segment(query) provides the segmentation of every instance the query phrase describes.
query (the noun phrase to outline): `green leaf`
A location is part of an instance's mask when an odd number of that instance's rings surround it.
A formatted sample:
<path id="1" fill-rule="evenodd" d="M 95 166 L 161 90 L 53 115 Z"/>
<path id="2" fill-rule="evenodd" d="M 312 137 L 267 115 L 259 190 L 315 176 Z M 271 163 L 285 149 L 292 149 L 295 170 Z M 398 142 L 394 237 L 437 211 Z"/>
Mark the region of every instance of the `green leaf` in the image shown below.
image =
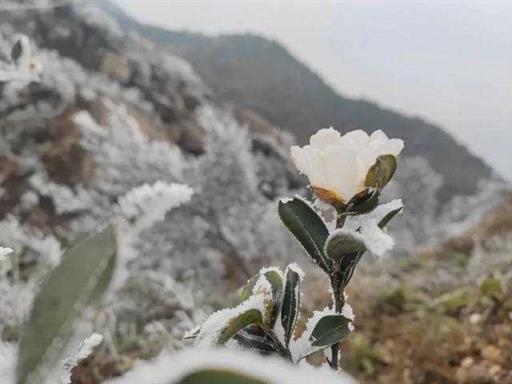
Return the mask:
<path id="1" fill-rule="evenodd" d="M 349 215 L 358 215 L 365 214 L 372 211 L 376 208 L 379 203 L 381 193 L 379 189 L 374 189 L 370 188 L 366 190 L 365 189 L 365 193 L 362 197 L 357 195 L 352 198 L 347 205 L 346 212 L 345 210 L 344 214 Z"/>
<path id="2" fill-rule="evenodd" d="M 325 271 L 329 273 L 331 266 L 330 260 L 326 259 L 323 253 L 324 245 L 329 233 L 323 221 L 315 211 L 305 202 L 299 198 L 295 198 L 286 202 L 280 201 L 278 207 L 279 216 L 285 225 L 305 249 L 315 262 Z"/>
<path id="3" fill-rule="evenodd" d="M 20 39 L 16 41 L 11 50 L 11 58 L 15 64 L 18 64 L 19 58 L 21 57 L 23 49 L 22 42 L 21 44 L 21 39 Z"/>
<path id="4" fill-rule="evenodd" d="M 264 275 L 269 282 L 271 284 L 273 297 L 276 298 L 280 296 L 282 292 L 284 283 L 283 280 L 282 275 L 278 272 L 274 270 L 269 270 L 264 273 Z"/>
<path id="5" fill-rule="evenodd" d="M 220 332 L 217 340 L 218 344 L 224 344 L 232 337 L 244 328 L 252 324 L 263 324 L 263 316 L 261 312 L 257 309 L 253 308 L 241 313 L 235 317 L 229 320 L 226 326 Z"/>
<path id="6" fill-rule="evenodd" d="M 397 160 L 395 156 L 389 154 L 387 155 L 383 155 L 378 157 L 375 164 L 370 168 L 366 176 L 365 185 L 369 187 L 373 187 L 381 189 L 390 181 L 393 176 L 397 166 Z"/>
<path id="7" fill-rule="evenodd" d="M 211 369 L 202 369 L 188 375 L 175 384 L 269 384 L 271 383 L 237 372 L 232 371 L 234 370 L 210 368 Z"/>
<path id="8" fill-rule="evenodd" d="M 337 343 L 350 333 L 348 325 L 352 321 L 339 313 L 334 315 L 328 315 L 320 318 L 312 332 L 310 339 L 312 346 L 316 346 L 316 347 L 333 345 Z"/>
<path id="9" fill-rule="evenodd" d="M 253 276 L 247 281 L 243 287 L 241 292 L 240 297 L 243 301 L 247 300 L 252 295 L 252 291 L 256 282 L 260 276 L 260 274 L 258 274 Z"/>
<path id="10" fill-rule="evenodd" d="M 401 208 L 398 208 L 389 212 L 389 213 L 385 215 L 383 219 L 382 218 L 378 224 L 379 228 L 383 229 L 396 215 L 402 211 L 403 207 L 399 207 Z"/>
<path id="11" fill-rule="evenodd" d="M 17 383 L 22 384 L 30 382 L 42 382 L 48 371 L 61 362 L 62 354 L 72 330 L 73 321 L 79 316 L 84 308 L 95 298 L 99 297 L 108 286 L 115 264 L 116 250 L 115 231 L 113 227 L 109 226 L 105 230 L 77 243 L 64 254 L 61 262 L 51 273 L 34 301 L 30 317 L 27 323 L 20 344 L 18 352 Z"/>
<path id="12" fill-rule="evenodd" d="M 331 259 L 336 261 L 340 261 L 344 256 L 356 254 L 365 250 L 365 246 L 363 242 L 359 239 L 349 233 L 340 231 L 334 233 L 327 239 L 325 247 L 325 254 Z"/>
<path id="13" fill-rule="evenodd" d="M 272 288 L 272 300 L 273 304 L 272 309 L 271 320 L 269 325 L 272 329 L 276 321 L 279 313 L 279 309 L 281 305 L 281 301 L 283 296 L 283 288 L 284 282 L 281 274 L 274 270 L 269 270 L 264 273 L 265 277 L 270 284 Z"/>
<path id="14" fill-rule="evenodd" d="M 281 324 L 285 332 L 285 345 L 288 346 L 290 340 L 297 320 L 300 306 L 300 284 L 301 278 L 298 272 L 294 271 L 292 268 L 288 267 L 286 271 L 285 278 L 286 282 L 285 286 L 284 295 L 281 308 Z"/>

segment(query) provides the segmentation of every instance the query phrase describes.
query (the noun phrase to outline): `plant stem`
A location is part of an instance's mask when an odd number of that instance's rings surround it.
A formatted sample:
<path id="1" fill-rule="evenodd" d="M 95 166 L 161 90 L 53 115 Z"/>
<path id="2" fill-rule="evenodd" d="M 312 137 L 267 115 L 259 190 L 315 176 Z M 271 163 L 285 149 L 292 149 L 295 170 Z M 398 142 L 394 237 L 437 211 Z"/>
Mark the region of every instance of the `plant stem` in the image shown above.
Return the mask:
<path id="1" fill-rule="evenodd" d="M 345 301 L 344 293 L 342 287 L 342 277 L 341 270 L 339 265 L 334 265 L 334 271 L 331 277 L 331 286 L 333 293 L 334 305 L 335 313 L 341 314 Z M 338 370 L 339 366 L 339 350 L 340 342 L 331 345 L 331 358 L 330 365 L 334 370 Z"/>
<path id="2" fill-rule="evenodd" d="M 343 276 L 340 263 L 338 262 L 333 264 L 333 271 L 330 277 L 331 288 L 333 293 L 333 296 L 335 313 L 340 314 L 342 313 L 342 310 L 345 303 L 344 291 L 344 287 L 342 287 L 343 281 Z M 339 369 L 339 362 L 340 342 L 331 345 L 331 360 L 329 363 L 332 369 L 337 370 Z M 336 223 L 336 228 L 342 228 L 345 223 L 346 216 L 343 211 L 338 211 L 338 217 Z"/>

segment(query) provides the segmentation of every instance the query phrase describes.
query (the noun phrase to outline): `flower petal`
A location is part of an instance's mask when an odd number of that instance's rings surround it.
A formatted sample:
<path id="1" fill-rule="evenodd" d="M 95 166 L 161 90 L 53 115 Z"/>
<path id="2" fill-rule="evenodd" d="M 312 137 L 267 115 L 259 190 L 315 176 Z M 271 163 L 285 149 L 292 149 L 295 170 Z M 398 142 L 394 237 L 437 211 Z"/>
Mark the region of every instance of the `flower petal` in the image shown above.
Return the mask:
<path id="1" fill-rule="evenodd" d="M 330 127 L 331 128 L 327 128 L 321 129 L 315 134 L 310 138 L 310 145 L 315 148 L 323 149 L 338 142 L 341 136 L 339 132 Z"/>

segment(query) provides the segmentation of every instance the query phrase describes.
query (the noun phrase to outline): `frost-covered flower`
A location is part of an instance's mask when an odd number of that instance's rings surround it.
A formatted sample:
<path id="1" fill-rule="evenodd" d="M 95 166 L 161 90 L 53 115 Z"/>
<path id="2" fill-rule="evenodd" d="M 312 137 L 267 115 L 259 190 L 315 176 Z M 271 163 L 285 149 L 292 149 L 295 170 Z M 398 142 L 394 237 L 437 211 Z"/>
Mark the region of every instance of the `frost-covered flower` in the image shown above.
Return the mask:
<path id="1" fill-rule="evenodd" d="M 2 260 L 8 255 L 14 251 L 10 248 L 0 246 L 0 260 Z"/>
<path id="2" fill-rule="evenodd" d="M 380 130 L 374 132 L 370 135 L 361 130 L 352 131 L 342 135 L 332 128 L 320 130 L 310 138 L 310 144 L 303 147 L 295 146 L 291 148 L 291 157 L 298 170 L 308 177 L 311 187 L 318 197 L 331 203 L 339 203 L 346 204 L 352 197 L 366 189 L 365 181 L 369 170 L 375 163 L 378 157 L 384 155 L 398 156 L 404 145 L 401 139 L 390 139 Z"/>

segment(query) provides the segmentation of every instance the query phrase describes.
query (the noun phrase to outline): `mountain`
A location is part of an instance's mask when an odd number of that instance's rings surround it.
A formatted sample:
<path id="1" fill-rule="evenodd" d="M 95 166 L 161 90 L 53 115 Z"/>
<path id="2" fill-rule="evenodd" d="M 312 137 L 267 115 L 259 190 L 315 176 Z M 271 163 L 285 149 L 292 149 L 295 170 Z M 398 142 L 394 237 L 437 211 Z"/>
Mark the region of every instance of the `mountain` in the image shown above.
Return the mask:
<path id="1" fill-rule="evenodd" d="M 419 156 L 427 159 L 431 167 L 444 178 L 444 183 L 439 192 L 440 201 L 445 201 L 456 195 L 466 195 L 474 193 L 479 181 L 496 177 L 492 169 L 479 158 L 475 156 L 443 129 L 417 117 L 410 117 L 365 100 L 348 98 L 340 94 L 326 84 L 324 80 L 287 51 L 285 47 L 274 41 L 253 34 L 207 36 L 197 33 L 172 31 L 140 23 L 126 14 L 112 2 L 102 2 L 104 9 L 117 19 L 125 29 L 135 31 L 159 44 L 169 47 L 173 52 L 189 61 L 204 81 L 214 92 L 219 100 L 232 103 L 255 111 L 272 123 L 285 129 L 295 135 L 299 143 L 304 144 L 310 135 L 320 128 L 333 126 L 342 131 L 358 128 L 368 131 L 383 129 L 390 137 L 402 137 L 406 141 L 405 157 Z"/>

